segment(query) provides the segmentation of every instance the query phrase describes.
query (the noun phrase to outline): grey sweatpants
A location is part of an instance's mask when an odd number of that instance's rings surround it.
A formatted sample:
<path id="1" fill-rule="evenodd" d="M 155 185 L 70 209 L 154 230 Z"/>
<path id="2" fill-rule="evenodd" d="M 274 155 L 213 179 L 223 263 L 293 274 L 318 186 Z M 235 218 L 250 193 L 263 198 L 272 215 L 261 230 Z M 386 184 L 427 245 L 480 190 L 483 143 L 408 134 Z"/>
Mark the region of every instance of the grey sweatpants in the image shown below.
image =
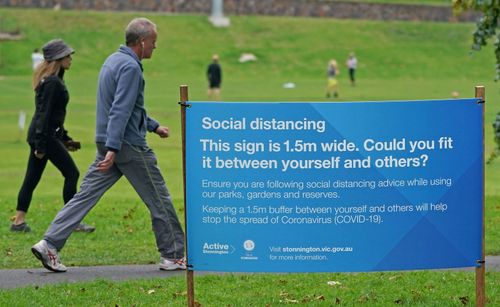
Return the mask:
<path id="1" fill-rule="evenodd" d="M 172 203 L 171 198 L 163 178 L 157 165 L 157 160 L 153 151 L 149 148 L 124 144 L 115 157 L 114 164 L 107 172 L 99 172 L 96 165 L 104 159 L 107 150 L 103 143 L 97 143 L 97 150 L 96 159 L 89 168 L 80 187 L 80 191 L 60 210 L 44 235 L 44 239 L 57 250 L 61 250 L 64 246 L 73 229 L 82 221 L 87 214 L 96 204 L 106 191 L 124 175 L 147 206 L 151 214 L 153 230 L 155 235 L 158 249 L 162 257 L 176 259 L 184 257 L 184 234 Z"/>

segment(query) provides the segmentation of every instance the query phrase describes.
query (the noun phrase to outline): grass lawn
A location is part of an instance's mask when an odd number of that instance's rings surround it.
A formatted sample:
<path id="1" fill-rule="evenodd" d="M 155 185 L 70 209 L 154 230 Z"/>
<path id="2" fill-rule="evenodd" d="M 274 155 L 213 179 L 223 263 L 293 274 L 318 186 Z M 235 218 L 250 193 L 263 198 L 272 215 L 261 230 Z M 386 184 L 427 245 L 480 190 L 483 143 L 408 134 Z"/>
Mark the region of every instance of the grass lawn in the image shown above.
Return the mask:
<path id="1" fill-rule="evenodd" d="M 144 62 L 146 83 L 146 99 L 150 115 L 172 128 L 173 136 L 165 141 L 151 135 L 148 140 L 156 154 L 182 221 L 183 217 L 180 123 L 179 108 L 179 84 L 189 84 L 190 100 L 206 100 L 205 68 L 214 52 L 220 54 L 224 75 L 222 95 L 226 101 L 324 101 L 326 63 L 333 57 L 343 64 L 350 51 L 355 51 L 359 61 L 357 87 L 349 86 L 346 68 L 341 65 L 340 86 L 340 101 L 425 99 L 446 98 L 455 90 L 463 97 L 474 97 L 474 85 L 486 85 L 485 144 L 487 155 L 494 147 L 491 123 L 500 108 L 500 90 L 494 81 L 494 58 L 491 47 L 469 56 L 470 37 L 475 25 L 458 23 L 383 22 L 298 18 L 251 17 L 243 16 L 231 17 L 231 27 L 222 30 L 210 27 L 205 16 L 143 14 L 159 24 L 159 39 L 153 59 Z M 0 42 L 0 203 L 0 236 L 1 268 L 40 267 L 28 248 L 39 239 L 62 204 L 61 194 L 62 178 L 55 168 L 49 165 L 35 193 L 27 220 L 34 231 L 27 234 L 9 233 L 9 219 L 15 212 L 17 193 L 24 175 L 28 153 L 24 132 L 18 130 L 18 115 L 21 110 L 27 113 L 28 123 L 33 111 L 33 93 L 30 89 L 31 51 L 53 37 L 61 37 L 77 50 L 66 81 L 71 96 L 66 126 L 71 136 L 82 142 L 83 148 L 73 156 L 83 175 L 96 154 L 93 142 L 97 74 L 103 61 L 122 41 L 122 30 L 135 13 L 111 13 L 0 9 L 0 18 L 3 29 L 21 29 L 24 40 Z M 255 302 L 255 306 L 305 299 L 308 303 L 330 305 L 337 299 L 351 306 L 363 302 L 374 306 L 398 302 L 414 305 L 458 306 L 465 300 L 472 302 L 474 298 L 473 273 L 438 272 L 351 274 L 229 275 L 199 277 L 199 299 L 205 306 L 217 306 L 216 302 L 247 306 L 252 293 L 264 293 Z M 98 229 L 91 235 L 73 234 L 61 255 L 67 266 L 145 263 L 155 263 L 158 259 L 147 210 L 126 181 L 122 180 L 109 191 L 85 220 Z M 134 305 L 145 299 L 145 306 L 163 301 L 184 301 L 185 284 L 180 277 L 166 280 L 116 283 L 98 281 L 91 283 L 1 291 L 0 299 L 11 303 L 15 297 L 32 297 L 34 303 L 49 299 L 59 302 L 53 292 L 69 294 L 75 305 L 82 305 L 91 298 L 104 304 Z M 486 254 L 500 255 L 500 159 L 486 166 Z M 490 273 L 487 278 L 489 298 L 500 304 L 492 289 L 499 284 L 499 273 Z M 253 52 L 258 58 L 258 62 L 241 64 L 237 61 L 242 52 Z M 326 281 L 340 279 L 342 285 L 338 287 L 327 286 Z M 296 89 L 283 89 L 284 82 L 295 82 Z"/>
<path id="2" fill-rule="evenodd" d="M 234 274 L 201 276 L 195 278 L 195 299 L 202 306 L 278 306 L 284 305 L 319 306 L 390 306 L 394 305 L 413 306 L 475 306 L 474 274 L 469 272 L 421 271 L 423 272 L 398 272 L 343 274 L 338 273 L 304 274 Z M 53 306 L 87 306 L 91 305 L 102 306 L 186 306 L 186 291 L 185 280 L 179 276 L 174 278 L 117 282 L 99 280 L 91 282 L 34 288 L 32 287 L 6 291 L 0 289 L 0 303 L 18 306 L 48 305 Z M 497 306 L 500 302 L 499 273 L 487 273 L 488 306 Z"/>

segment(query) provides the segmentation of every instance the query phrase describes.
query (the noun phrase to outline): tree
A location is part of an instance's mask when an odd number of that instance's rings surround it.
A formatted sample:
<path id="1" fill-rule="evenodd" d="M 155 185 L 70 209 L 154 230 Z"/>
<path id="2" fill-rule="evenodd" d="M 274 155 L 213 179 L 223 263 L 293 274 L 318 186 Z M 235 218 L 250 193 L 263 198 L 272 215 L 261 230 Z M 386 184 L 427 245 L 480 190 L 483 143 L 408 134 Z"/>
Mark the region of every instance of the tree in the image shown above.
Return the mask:
<path id="1" fill-rule="evenodd" d="M 464 10 L 473 9 L 477 11 L 481 11 L 483 15 L 478 21 L 476 25 L 476 29 L 473 35 L 473 41 L 472 50 L 481 50 L 482 47 L 487 45 L 488 40 L 494 37 L 496 38 L 494 44 L 494 49 L 496 60 L 496 74 L 495 81 L 500 80 L 500 34 L 496 35 L 496 30 L 499 26 L 498 22 L 500 13 L 500 0 L 453 0 L 453 8 L 455 13 L 458 14 Z"/>

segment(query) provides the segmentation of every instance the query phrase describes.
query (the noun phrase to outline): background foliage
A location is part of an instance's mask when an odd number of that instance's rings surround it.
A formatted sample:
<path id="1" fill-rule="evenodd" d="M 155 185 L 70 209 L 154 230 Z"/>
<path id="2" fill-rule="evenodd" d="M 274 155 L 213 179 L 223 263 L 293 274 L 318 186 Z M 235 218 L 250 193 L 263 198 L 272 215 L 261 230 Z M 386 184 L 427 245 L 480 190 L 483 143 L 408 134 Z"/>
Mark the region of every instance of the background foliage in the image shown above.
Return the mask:
<path id="1" fill-rule="evenodd" d="M 497 32 L 500 10 L 500 1 L 494 0 L 453 0 L 453 7 L 456 13 L 460 14 L 463 10 L 472 9 L 483 12 L 483 16 L 478 21 L 476 25 L 476 29 L 473 34 L 473 38 L 472 49 L 478 51 L 488 44 L 488 40 L 494 38 L 494 53 L 496 61 L 496 75 L 495 80 L 500 80 L 500 37 Z"/>
<path id="2" fill-rule="evenodd" d="M 226 101 L 325 101 L 326 63 L 335 57 L 341 65 L 339 101 L 351 101 L 449 98 L 455 90 L 462 97 L 473 97 L 475 85 L 486 85 L 485 139 L 486 153 L 491 152 L 494 146 L 491 124 L 500 107 L 500 92 L 490 76 L 495 60 L 486 52 L 469 54 L 473 24 L 453 23 L 385 22 L 322 19 L 231 16 L 231 28 L 212 29 L 205 16 L 142 14 L 155 21 L 159 28 L 158 47 L 152 59 L 144 62 L 146 83 L 146 101 L 150 115 L 172 128 L 172 137 L 165 141 L 153 136 L 147 140 L 155 150 L 181 219 L 183 214 L 179 94 L 179 85 L 188 83 L 190 100 L 206 100 L 205 68 L 214 52 L 220 55 L 224 76 L 222 95 Z M 85 12 L 0 9 L 0 30 L 19 29 L 23 39 L 16 41 L 0 41 L 0 182 L 0 269 L 40 267 L 28 248 L 39 239 L 62 204 L 61 194 L 62 178 L 55 168 L 49 165 L 35 193 L 28 220 L 34 231 L 28 234 L 14 234 L 9 231 L 10 218 L 15 212 L 17 193 L 24 175 L 28 152 L 24 132 L 18 128 L 19 111 L 25 111 L 29 122 L 33 109 L 33 94 L 31 87 L 31 51 L 54 37 L 61 37 L 77 50 L 66 79 L 71 98 L 68 109 L 67 126 L 71 136 L 82 142 L 83 149 L 73 155 L 82 175 L 96 155 L 93 143 L 97 75 L 103 60 L 123 42 L 123 28 L 137 13 Z M 257 293 L 263 293 L 255 305 L 277 304 L 281 301 L 311 299 L 324 295 L 326 300 L 313 303 L 328 305 L 335 303 L 335 297 L 351 305 L 363 303 L 382 306 L 398 302 L 426 306 L 461 305 L 463 300 L 474 302 L 473 273 L 416 272 L 412 273 L 397 272 L 384 274 L 306 274 L 287 276 L 266 275 L 199 277 L 201 301 L 211 307 L 223 302 L 244 305 Z M 73 234 L 61 254 L 63 262 L 69 266 L 146 263 L 156 263 L 158 259 L 147 210 L 128 183 L 122 179 L 102 199 L 85 221 L 98 227 L 94 234 Z M 94 283 L 14 290 L 11 294 L 0 292 L 0 301 L 36 297 L 32 302 L 52 302 L 56 306 L 67 295 L 78 305 L 93 299 L 108 304 L 146 301 L 183 300 L 184 283 L 180 280 L 166 281 L 114 283 L 98 281 Z M 486 253 L 500 255 L 500 159 L 486 166 Z M 357 87 L 350 87 L 344 63 L 350 51 L 356 51 L 359 62 Z M 237 60 L 244 51 L 254 53 L 259 61 L 241 64 Z M 498 273 L 490 273 L 487 278 L 489 289 L 498 289 Z M 344 285 L 335 289 L 324 284 L 329 280 L 338 280 Z M 295 82 L 296 89 L 283 89 L 284 82 Z M 147 294 L 152 288 L 157 294 Z"/>

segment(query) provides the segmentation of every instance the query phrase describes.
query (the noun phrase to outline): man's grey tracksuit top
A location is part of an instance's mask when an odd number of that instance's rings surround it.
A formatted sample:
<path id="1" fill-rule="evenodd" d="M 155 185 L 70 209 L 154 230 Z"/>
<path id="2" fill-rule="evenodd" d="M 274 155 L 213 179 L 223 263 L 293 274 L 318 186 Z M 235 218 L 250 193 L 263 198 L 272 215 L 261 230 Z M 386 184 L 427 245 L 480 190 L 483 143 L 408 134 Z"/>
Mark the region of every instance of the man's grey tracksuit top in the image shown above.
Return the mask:
<path id="1" fill-rule="evenodd" d="M 129 47 L 121 45 L 118 50 L 107 58 L 102 67 L 99 77 L 97 96 L 96 137 L 94 141 L 104 143 L 107 148 L 116 152 L 120 150 L 123 143 L 140 146 L 147 146 L 146 139 L 146 131 L 154 132 L 160 124 L 157 121 L 149 117 L 144 106 L 144 92 L 145 82 L 143 78 L 143 69 L 140 60 L 134 52 Z"/>

